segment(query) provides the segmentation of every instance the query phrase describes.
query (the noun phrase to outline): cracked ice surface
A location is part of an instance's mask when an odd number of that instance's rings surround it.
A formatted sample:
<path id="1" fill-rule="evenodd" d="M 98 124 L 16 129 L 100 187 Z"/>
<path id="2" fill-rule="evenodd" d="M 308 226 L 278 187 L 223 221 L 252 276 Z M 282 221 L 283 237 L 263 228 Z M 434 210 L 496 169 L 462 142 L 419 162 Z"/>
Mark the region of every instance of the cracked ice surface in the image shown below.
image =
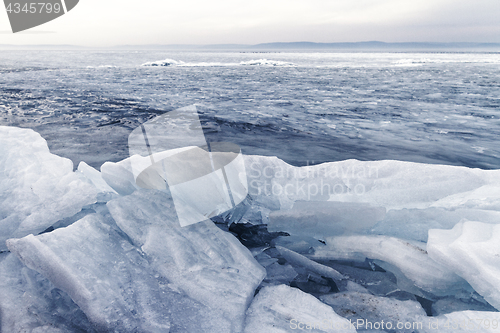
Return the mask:
<path id="1" fill-rule="evenodd" d="M 271 332 L 273 328 L 290 332 L 290 319 L 304 322 L 328 318 L 343 323 L 346 319 L 384 320 L 397 317 L 424 322 L 423 333 L 433 319 L 498 320 L 498 313 L 483 299 L 498 308 L 497 272 L 498 216 L 500 209 L 500 172 L 456 167 L 392 161 L 363 162 L 353 160 L 296 168 L 274 157 L 245 156 L 250 196 L 232 211 L 217 217 L 217 226 L 210 220 L 181 228 L 169 192 L 137 189 L 129 160 L 102 165 L 101 173 L 82 162 L 75 173 L 68 161 L 49 153 L 44 140 L 30 130 L 7 129 L 11 135 L 3 137 L 5 155 L 0 160 L 3 188 L 2 223 L 11 253 L 0 253 L 0 301 L 2 331 L 64 332 L 72 330 L 122 332 Z M 328 187 L 338 192 L 322 194 L 319 189 Z M 8 233 L 21 227 L 24 232 Z M 476 327 L 478 332 L 493 329 Z M 424 313 L 438 315 L 429 319 Z"/>
<path id="2" fill-rule="evenodd" d="M 40 274 L 28 268 L 13 254 L 5 254 L 1 260 L 0 265 L 0 307 L 1 319 L 0 332 L 56 332 L 83 331 L 91 333 L 95 332 L 92 325 L 83 312 L 71 299 L 66 293 L 58 289 Z"/>
<path id="3" fill-rule="evenodd" d="M 12 239 L 8 241 L 9 248 L 28 267 L 40 273 L 58 288 L 66 292 L 83 311 L 98 331 L 115 332 L 170 332 L 212 332 L 216 328 L 229 333 L 229 323 L 215 312 L 203 305 L 171 289 L 166 281 L 156 276 L 139 250 L 133 246 L 124 238 L 119 229 L 107 223 L 100 215 L 94 214 L 86 217 L 68 227 L 37 236 L 30 235 L 20 239 Z"/>
<path id="4" fill-rule="evenodd" d="M 245 310 L 253 297 L 255 290 L 265 276 L 265 269 L 259 265 L 248 250 L 232 235 L 219 229 L 210 220 L 185 227 L 180 227 L 171 199 L 164 192 L 140 190 L 129 196 L 110 201 L 108 207 L 117 224 L 146 255 L 157 272 L 169 280 L 174 288 L 181 290 L 194 299 L 218 311 L 232 322 L 235 331 L 241 331 L 243 323 Z"/>

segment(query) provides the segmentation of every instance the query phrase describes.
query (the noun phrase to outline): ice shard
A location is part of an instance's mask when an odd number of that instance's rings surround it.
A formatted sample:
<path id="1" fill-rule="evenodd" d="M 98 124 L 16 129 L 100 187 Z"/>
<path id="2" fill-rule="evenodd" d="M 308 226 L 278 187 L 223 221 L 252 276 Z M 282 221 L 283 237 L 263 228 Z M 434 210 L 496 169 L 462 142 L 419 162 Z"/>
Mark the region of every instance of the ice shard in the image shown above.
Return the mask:
<path id="1" fill-rule="evenodd" d="M 193 299 L 211 308 L 221 316 L 230 320 L 236 333 L 242 330 L 245 312 L 258 286 L 265 277 L 265 269 L 257 263 L 248 249 L 243 246 L 233 235 L 218 228 L 209 220 L 183 227 L 179 225 L 174 204 L 167 194 L 156 190 L 138 190 L 131 195 L 112 200 L 107 205 L 118 226 L 126 233 L 137 247 L 141 248 L 156 272 L 170 282 L 170 286 L 183 292 Z"/>
<path id="2" fill-rule="evenodd" d="M 334 312 L 332 308 L 321 302 L 313 296 L 303 292 L 298 289 L 283 285 L 263 287 L 255 298 L 247 312 L 245 333 L 267 332 L 271 333 L 294 332 L 303 330 L 308 331 L 328 333 L 353 333 L 357 331 L 351 323 Z"/>
<path id="3" fill-rule="evenodd" d="M 195 105 L 166 113 L 143 124 L 132 132 L 129 137 L 129 147 L 131 167 L 136 184 L 141 188 L 163 190 L 169 189 L 175 205 L 179 223 L 183 226 L 194 224 L 223 213 L 233 208 L 246 198 L 248 188 L 244 162 L 240 149 L 236 144 L 216 142 L 207 144 Z"/>
<path id="4" fill-rule="evenodd" d="M 36 234 L 43 231 L 61 219 L 72 216 L 77 213 L 85 206 L 95 202 L 98 190 L 84 175 L 74 172 L 71 160 L 51 154 L 45 140 L 34 130 L 0 126 L 0 251 L 6 249 L 5 240 L 9 238 L 23 237 L 31 233 Z"/>

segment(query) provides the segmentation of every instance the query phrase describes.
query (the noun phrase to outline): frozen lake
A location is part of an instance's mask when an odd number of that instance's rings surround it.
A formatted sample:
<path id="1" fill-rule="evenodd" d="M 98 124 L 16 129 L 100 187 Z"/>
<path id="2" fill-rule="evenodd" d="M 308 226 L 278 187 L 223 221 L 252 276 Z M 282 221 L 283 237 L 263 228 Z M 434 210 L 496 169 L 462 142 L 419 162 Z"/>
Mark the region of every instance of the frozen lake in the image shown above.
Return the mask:
<path id="1" fill-rule="evenodd" d="M 76 166 L 82 160 L 97 168 L 105 161 L 118 161 L 128 156 L 127 139 L 132 130 L 145 121 L 165 112 L 193 104 L 197 105 L 208 141 L 230 141 L 240 145 L 244 153 L 279 157 L 295 166 L 355 158 L 363 161 L 388 159 L 495 169 L 500 167 L 498 138 L 500 133 L 500 55 L 483 53 L 272 53 L 236 52 L 112 51 L 5 51 L 0 51 L 0 124 L 32 128 L 47 140 L 52 153 L 71 158 Z M 144 63 L 170 59 L 170 66 L 140 66 Z"/>
<path id="2" fill-rule="evenodd" d="M 5 332 L 106 332 L 237 333 L 292 332 L 305 324 L 329 323 L 316 332 L 441 332 L 490 332 L 498 328 L 500 303 L 500 163 L 499 156 L 500 54 L 477 53 L 300 53 L 109 51 L 82 50 L 78 51 L 0 51 L 0 126 L 0 145 L 0 331 Z M 212 144 L 220 140 L 239 144 L 243 154 L 234 145 Z"/>

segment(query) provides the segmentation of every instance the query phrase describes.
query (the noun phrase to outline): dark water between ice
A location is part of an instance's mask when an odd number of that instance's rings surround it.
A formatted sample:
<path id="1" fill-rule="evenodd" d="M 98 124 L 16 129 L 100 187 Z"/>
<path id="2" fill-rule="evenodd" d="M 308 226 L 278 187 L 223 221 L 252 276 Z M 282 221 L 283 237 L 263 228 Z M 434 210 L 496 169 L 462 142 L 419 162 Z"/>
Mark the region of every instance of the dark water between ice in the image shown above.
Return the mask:
<path id="1" fill-rule="evenodd" d="M 97 168 L 105 161 L 116 161 L 128 157 L 127 139 L 130 132 L 143 122 L 165 112 L 193 104 L 198 106 L 208 141 L 229 141 L 239 144 L 245 154 L 275 155 L 294 165 L 349 159 L 369 160 L 392 159 L 485 168 L 500 168 L 500 54 L 320 53 L 160 52 L 156 51 L 0 51 L 0 124 L 32 128 L 47 139 L 52 152 L 72 159 L 75 165 L 82 160 Z M 184 62 L 166 67 L 146 67 L 141 64 L 167 58 Z M 277 62 L 260 61 L 253 65 L 240 63 L 263 59 Z"/>

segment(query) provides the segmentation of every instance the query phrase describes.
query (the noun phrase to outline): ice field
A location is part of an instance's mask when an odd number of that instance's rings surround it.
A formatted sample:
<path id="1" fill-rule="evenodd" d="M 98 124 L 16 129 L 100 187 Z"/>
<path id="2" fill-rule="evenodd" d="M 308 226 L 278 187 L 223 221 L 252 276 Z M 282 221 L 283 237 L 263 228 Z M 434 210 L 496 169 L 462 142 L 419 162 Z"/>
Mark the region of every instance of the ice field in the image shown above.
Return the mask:
<path id="1" fill-rule="evenodd" d="M 496 54 L 410 54 L 244 53 L 108 51 L 99 52 L 45 51 L 41 54 L 7 51 L 0 53 L 0 283 L 0 332 L 263 332 L 494 332 L 500 329 L 500 174 L 497 139 L 498 127 L 500 56 Z M 148 164 L 130 155 L 131 133 L 147 133 L 147 123 L 187 105 L 195 106 L 208 144 L 226 140 L 241 146 L 242 165 L 223 175 L 232 193 L 195 181 L 196 196 L 191 197 L 160 177 L 147 178 L 148 189 L 138 181 Z M 196 207 L 209 208 L 218 197 L 230 197 L 234 208 L 214 207 L 202 221 L 181 227 L 179 201 L 187 205 L 196 197 Z M 234 179 L 246 185 L 244 201 L 238 202 Z M 191 179 L 190 168 L 183 169 L 176 179 Z M 64 55 L 60 63 L 48 55 Z M 164 158 L 163 151 L 147 157 Z"/>

